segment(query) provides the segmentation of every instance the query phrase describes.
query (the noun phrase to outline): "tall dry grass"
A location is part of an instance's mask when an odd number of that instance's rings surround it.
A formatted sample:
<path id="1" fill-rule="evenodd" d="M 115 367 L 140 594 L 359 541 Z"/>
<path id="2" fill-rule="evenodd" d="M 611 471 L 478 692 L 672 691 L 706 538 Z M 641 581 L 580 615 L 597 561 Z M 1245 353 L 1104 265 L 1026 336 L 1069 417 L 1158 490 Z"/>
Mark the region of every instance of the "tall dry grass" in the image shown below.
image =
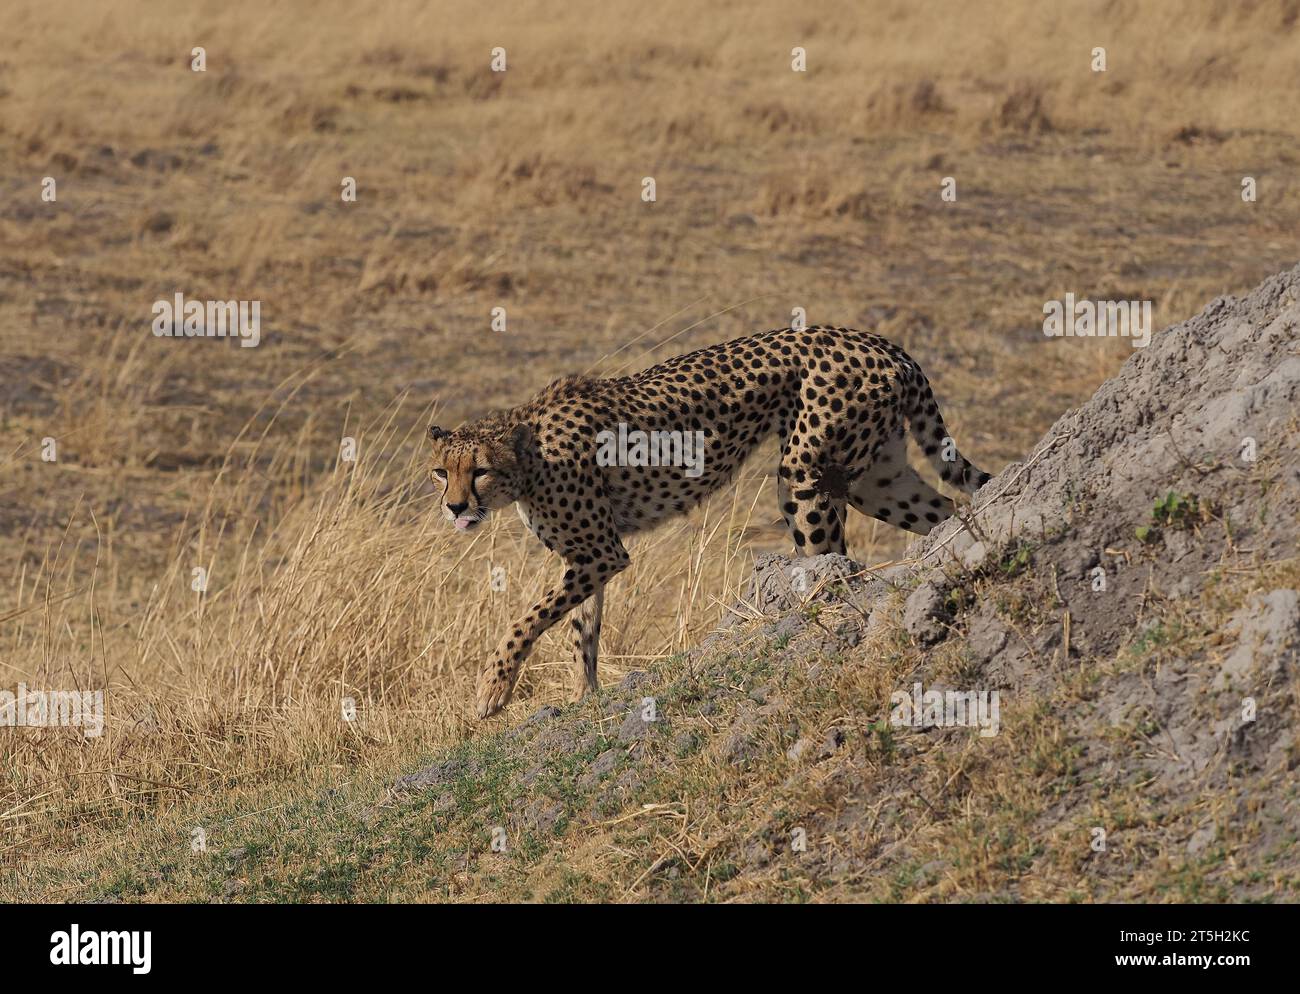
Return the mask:
<path id="1" fill-rule="evenodd" d="M 107 140 L 239 137 L 232 163 L 246 168 L 277 152 L 258 143 L 257 134 L 345 135 L 359 124 L 347 102 L 365 100 L 376 132 L 406 105 L 453 103 L 478 125 L 481 148 L 501 148 L 493 131 L 520 102 L 547 133 L 546 142 L 513 149 L 516 164 L 577 157 L 566 135 L 600 133 L 612 139 L 604 151 L 640 153 L 654 144 L 734 146 L 757 130 L 815 139 L 835 126 L 860 134 L 932 125 L 1022 129 L 1154 126 L 1154 139 L 1176 128 L 1293 130 L 1286 99 L 1300 84 L 1295 5 L 1289 2 L 1150 4 L 1119 0 L 1057 4 L 889 0 L 864 4 L 838 0 L 793 8 L 776 0 L 700 8 L 683 0 L 652 6 L 580 0 L 561 9 L 535 2 L 504 3 L 488 17 L 476 2 L 400 0 L 369 12 L 344 3 L 172 7 L 143 0 L 109 1 L 90 11 L 74 0 L 14 6 L 10 34 L 25 41 L 6 55 L 7 133 L 36 147 L 97 133 Z M 181 90 L 156 85 L 177 68 L 186 68 L 194 45 L 206 47 L 218 85 Z M 496 45 L 510 53 L 510 72 L 496 76 L 482 72 Z M 789 75 L 790 50 L 797 45 L 808 51 L 808 74 Z M 1093 48 L 1107 49 L 1107 72 L 1088 72 Z M 362 162 L 384 162 L 385 149 L 353 150 Z M 301 175 L 287 172 L 268 179 L 291 184 Z M 740 104 L 715 97 L 729 89 L 740 94 Z M 621 92 L 617 101 L 591 99 L 600 92 Z M 705 80 L 721 89 L 701 92 Z"/>
<path id="2" fill-rule="evenodd" d="M 277 510 L 274 491 L 290 473 L 300 438 L 275 439 L 275 422 L 240 433 L 207 491 L 169 540 L 165 570 L 149 585 L 123 579 L 92 507 L 78 506 L 66 523 L 63 539 L 31 570 L 17 576 L 0 636 L 6 683 L 61 690 L 107 690 L 103 737 L 85 737 L 75 728 L 28 729 L 6 736 L 0 814 L 10 856 L 74 830 L 80 833 L 128 814 L 158 809 L 187 796 L 379 756 L 401 757 L 461 738 L 473 725 L 472 694 L 477 669 L 510 621 L 543 592 L 554 566 L 513 516 L 497 516 L 470 542 L 448 528 L 429 495 L 418 438 L 428 415 L 398 401 L 375 420 L 351 428 L 358 458 L 337 463 L 306 485 L 300 498 Z M 702 636 L 747 572 L 750 551 L 739 542 L 752 512 L 732 494 L 641 544 L 635 565 L 612 587 L 603 642 L 603 679 L 684 648 Z M 515 711 L 563 701 L 573 693 L 567 639 L 553 633 L 542 640 L 518 690 Z"/>

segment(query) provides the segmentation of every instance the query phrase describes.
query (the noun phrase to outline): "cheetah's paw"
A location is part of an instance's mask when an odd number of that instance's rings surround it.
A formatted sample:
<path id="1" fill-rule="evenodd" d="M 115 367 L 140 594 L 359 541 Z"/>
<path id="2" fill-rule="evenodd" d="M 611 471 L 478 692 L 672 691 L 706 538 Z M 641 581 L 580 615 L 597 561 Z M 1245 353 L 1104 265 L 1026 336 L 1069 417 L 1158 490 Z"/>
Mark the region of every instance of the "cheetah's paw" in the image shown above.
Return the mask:
<path id="1" fill-rule="evenodd" d="M 496 666 L 484 670 L 480 675 L 476 693 L 477 714 L 480 719 L 485 719 L 501 711 L 510 701 L 514 684 L 513 675 L 507 670 L 504 676 L 499 675 Z"/>

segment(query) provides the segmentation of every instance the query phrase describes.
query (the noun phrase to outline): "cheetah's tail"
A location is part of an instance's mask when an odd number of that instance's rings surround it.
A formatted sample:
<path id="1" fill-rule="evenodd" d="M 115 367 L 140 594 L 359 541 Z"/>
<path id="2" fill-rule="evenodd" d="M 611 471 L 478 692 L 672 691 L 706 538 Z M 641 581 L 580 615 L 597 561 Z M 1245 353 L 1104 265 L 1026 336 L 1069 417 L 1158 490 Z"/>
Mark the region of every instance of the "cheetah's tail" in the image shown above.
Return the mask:
<path id="1" fill-rule="evenodd" d="M 905 392 L 910 403 L 906 415 L 913 436 L 935 470 L 944 482 L 969 494 L 973 494 L 992 478 L 989 474 L 980 470 L 959 452 L 945 425 L 928 380 L 919 366 L 912 363 L 915 379 Z"/>

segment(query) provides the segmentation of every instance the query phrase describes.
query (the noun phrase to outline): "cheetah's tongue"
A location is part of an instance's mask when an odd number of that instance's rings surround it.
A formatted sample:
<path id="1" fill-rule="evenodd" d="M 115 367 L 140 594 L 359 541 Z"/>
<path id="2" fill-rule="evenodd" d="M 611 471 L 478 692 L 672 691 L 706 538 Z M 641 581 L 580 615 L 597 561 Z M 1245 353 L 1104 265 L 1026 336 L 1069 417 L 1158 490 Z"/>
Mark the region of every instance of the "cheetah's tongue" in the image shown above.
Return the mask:
<path id="1" fill-rule="evenodd" d="M 474 520 L 464 516 L 455 518 L 454 524 L 457 529 L 464 530 L 470 527 Z"/>

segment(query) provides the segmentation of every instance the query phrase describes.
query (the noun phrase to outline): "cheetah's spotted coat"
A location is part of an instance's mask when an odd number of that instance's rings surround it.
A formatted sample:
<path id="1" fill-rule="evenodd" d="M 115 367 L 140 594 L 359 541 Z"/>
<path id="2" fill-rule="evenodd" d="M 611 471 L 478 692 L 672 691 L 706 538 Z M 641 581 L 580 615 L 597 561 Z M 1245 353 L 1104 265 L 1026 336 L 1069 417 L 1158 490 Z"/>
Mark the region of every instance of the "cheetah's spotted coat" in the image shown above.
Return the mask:
<path id="1" fill-rule="evenodd" d="M 476 705 L 481 718 L 499 711 L 509 700 L 522 663 L 541 634 L 574 608 L 575 652 L 581 694 L 597 688 L 596 667 L 604 585 L 630 564 L 623 538 L 683 512 L 728 482 L 761 440 L 774 433 L 779 437 L 778 502 L 799 556 L 844 552 L 845 506 L 922 535 L 953 513 L 953 502 L 926 484 L 906 462 L 904 421 L 945 483 L 971 494 L 989 478 L 955 451 L 924 373 L 903 350 L 875 334 L 841 328 L 815 327 L 803 330 L 785 329 L 712 346 L 668 360 L 634 375 L 607 379 L 568 377 L 552 383 L 532 401 L 449 432 L 432 425 L 432 476 L 441 489 L 443 511 L 461 530 L 474 529 L 491 511 L 514 503 L 534 534 L 565 561 L 564 577 L 513 627 L 480 674 Z M 605 466 L 597 460 L 598 435 L 623 425 L 629 430 L 704 433 L 703 473 L 691 477 L 684 466 Z"/>

